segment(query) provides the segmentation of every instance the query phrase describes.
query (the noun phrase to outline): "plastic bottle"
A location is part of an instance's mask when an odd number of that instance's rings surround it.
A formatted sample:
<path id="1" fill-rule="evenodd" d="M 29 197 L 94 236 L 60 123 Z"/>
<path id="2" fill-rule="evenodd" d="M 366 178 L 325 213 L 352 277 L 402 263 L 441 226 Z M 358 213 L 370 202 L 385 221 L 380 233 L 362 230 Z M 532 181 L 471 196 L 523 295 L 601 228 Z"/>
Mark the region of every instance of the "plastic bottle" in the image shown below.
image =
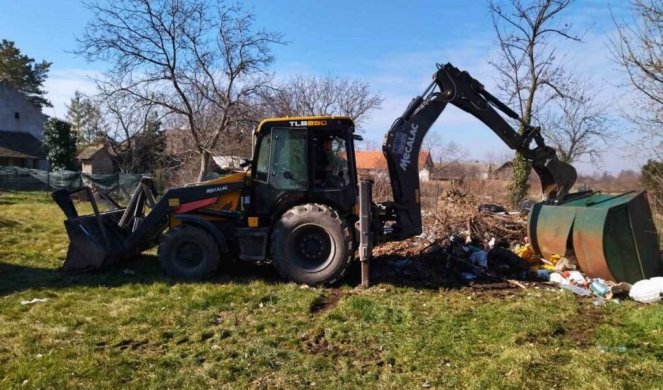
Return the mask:
<path id="1" fill-rule="evenodd" d="M 602 279 L 597 278 L 593 280 L 590 286 L 591 291 L 596 295 L 601 297 L 605 297 L 607 295 L 610 290 L 609 286 L 608 286 L 604 283 Z"/>

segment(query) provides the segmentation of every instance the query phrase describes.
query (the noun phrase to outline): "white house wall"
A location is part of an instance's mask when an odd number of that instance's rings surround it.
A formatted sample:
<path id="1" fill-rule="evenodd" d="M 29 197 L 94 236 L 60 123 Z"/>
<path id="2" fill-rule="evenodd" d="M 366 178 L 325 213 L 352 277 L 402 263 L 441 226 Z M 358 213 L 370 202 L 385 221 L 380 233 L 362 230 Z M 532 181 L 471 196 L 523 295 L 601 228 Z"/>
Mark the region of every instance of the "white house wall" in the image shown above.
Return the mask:
<path id="1" fill-rule="evenodd" d="M 39 140 L 43 140 L 43 128 L 46 116 L 36 107 L 22 94 L 5 82 L 0 82 L 0 130 L 6 131 L 23 132 L 29 133 Z"/>

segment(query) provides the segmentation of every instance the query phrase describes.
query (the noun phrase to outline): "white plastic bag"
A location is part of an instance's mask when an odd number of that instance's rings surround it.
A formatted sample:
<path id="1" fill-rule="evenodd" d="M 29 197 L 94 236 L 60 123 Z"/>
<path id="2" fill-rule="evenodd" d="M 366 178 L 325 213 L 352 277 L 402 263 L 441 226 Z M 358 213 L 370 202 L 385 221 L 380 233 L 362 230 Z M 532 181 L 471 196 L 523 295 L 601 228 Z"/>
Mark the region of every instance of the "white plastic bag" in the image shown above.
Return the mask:
<path id="1" fill-rule="evenodd" d="M 658 277 L 647 280 L 642 280 L 634 283 L 628 295 L 635 301 L 643 303 L 654 303 L 661 300 L 661 293 L 663 293 L 663 278 Z"/>
<path id="2" fill-rule="evenodd" d="M 570 282 L 559 273 L 552 273 L 551 272 L 549 282 L 557 284 L 561 286 L 566 286 L 570 285 Z"/>

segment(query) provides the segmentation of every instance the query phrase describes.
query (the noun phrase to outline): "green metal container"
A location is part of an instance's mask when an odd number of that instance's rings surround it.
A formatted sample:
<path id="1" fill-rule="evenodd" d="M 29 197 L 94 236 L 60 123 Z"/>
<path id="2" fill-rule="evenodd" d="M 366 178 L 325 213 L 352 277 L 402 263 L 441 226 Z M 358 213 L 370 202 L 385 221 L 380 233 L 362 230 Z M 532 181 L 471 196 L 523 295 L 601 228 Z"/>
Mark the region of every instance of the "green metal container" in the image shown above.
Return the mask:
<path id="1" fill-rule="evenodd" d="M 555 253 L 564 256 L 575 256 L 582 271 L 591 277 L 600 277 L 607 280 L 633 283 L 639 280 L 661 275 L 663 271 L 663 263 L 659 249 L 659 240 L 645 192 L 628 192 L 623 194 L 615 195 L 592 193 L 578 195 L 557 205 L 536 204 L 532 209 L 529 216 L 528 232 L 533 249 L 546 259 Z"/>

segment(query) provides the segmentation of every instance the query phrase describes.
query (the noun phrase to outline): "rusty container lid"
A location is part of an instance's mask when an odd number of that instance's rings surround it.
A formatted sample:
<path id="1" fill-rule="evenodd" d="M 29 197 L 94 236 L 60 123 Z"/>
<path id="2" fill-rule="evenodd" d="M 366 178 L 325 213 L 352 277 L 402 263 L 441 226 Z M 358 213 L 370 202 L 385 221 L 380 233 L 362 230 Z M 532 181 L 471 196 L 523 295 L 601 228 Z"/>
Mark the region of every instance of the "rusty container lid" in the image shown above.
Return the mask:
<path id="1" fill-rule="evenodd" d="M 582 271 L 591 277 L 600 277 L 608 280 L 632 282 L 663 274 L 663 265 L 659 248 L 659 240 L 645 192 L 629 192 L 618 195 L 591 193 L 576 196 L 557 205 L 536 204 L 531 210 L 528 221 L 528 233 L 534 250 L 546 259 L 553 254 L 565 256 L 575 256 Z"/>

